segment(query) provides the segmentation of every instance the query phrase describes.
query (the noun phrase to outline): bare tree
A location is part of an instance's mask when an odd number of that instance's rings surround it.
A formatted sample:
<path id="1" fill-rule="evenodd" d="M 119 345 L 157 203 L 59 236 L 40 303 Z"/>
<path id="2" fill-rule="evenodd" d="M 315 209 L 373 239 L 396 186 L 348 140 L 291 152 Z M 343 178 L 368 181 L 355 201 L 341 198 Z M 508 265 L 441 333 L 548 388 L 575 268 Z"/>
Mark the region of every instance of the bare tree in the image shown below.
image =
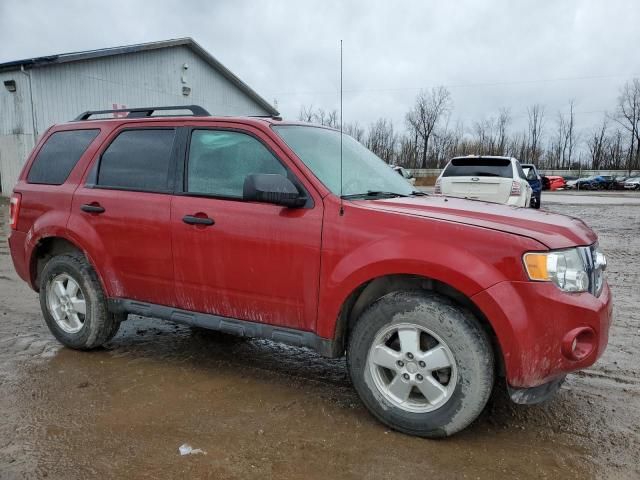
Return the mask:
<path id="1" fill-rule="evenodd" d="M 566 169 L 571 167 L 572 158 L 577 138 L 575 126 L 574 100 L 569 101 L 569 112 L 566 116 L 562 111 L 558 111 L 556 125 L 556 133 L 549 143 L 549 149 L 545 156 L 545 163 L 552 168 Z"/>
<path id="2" fill-rule="evenodd" d="M 618 114 L 613 118 L 629 132 L 629 145 L 627 167 L 629 171 L 640 168 L 640 79 L 635 78 L 631 81 L 626 83 L 622 88 L 618 98 L 617 113 Z"/>
<path id="3" fill-rule="evenodd" d="M 571 165 L 572 156 L 576 140 L 575 126 L 574 107 L 575 101 L 572 99 L 569 103 L 569 114 L 567 119 L 559 112 L 562 133 L 561 131 L 561 150 L 560 167 L 563 169 L 569 168 Z"/>
<path id="4" fill-rule="evenodd" d="M 367 147 L 377 155 L 388 163 L 393 163 L 395 159 L 395 152 L 397 137 L 394 132 L 392 121 L 382 118 L 380 118 L 374 123 L 370 125 L 367 140 Z"/>
<path id="5" fill-rule="evenodd" d="M 306 106 L 304 105 L 302 106 L 301 106 L 298 118 L 299 121 L 308 122 L 310 123 L 314 121 L 315 114 L 314 112 L 313 105 Z"/>
<path id="6" fill-rule="evenodd" d="M 575 121 L 575 100 L 569 100 L 568 109 L 558 112 L 548 138 L 544 135 L 546 115 L 543 105 L 534 104 L 527 108 L 527 128 L 517 132 L 509 132 L 511 113 L 504 107 L 496 117 L 490 117 L 474 122 L 471 131 L 465 130 L 459 121 L 452 131 L 448 126 L 452 104 L 450 93 L 446 88 L 440 87 L 422 91 L 417 95 L 414 105 L 406 115 L 406 130 L 398 133 L 388 119 L 379 119 L 366 129 L 355 123 L 343 125 L 344 131 L 371 149 L 387 161 L 413 168 L 439 167 L 451 157 L 460 155 L 475 154 L 509 155 L 544 167 L 558 169 L 574 168 L 579 165 L 594 168 L 640 170 L 640 80 L 636 78 L 627 82 L 620 90 L 614 115 L 605 117 L 600 124 L 586 134 L 583 143 Z M 339 120 L 337 110 L 328 111 L 308 105 L 300 109 L 298 119 L 339 128 Z"/>
<path id="7" fill-rule="evenodd" d="M 485 119 L 475 123 L 474 128 L 477 139 L 475 147 L 476 147 L 476 153 L 480 155 L 488 155 L 493 154 L 494 145 L 493 130 L 493 119 Z"/>
<path id="8" fill-rule="evenodd" d="M 511 117 L 510 112 L 508 108 L 502 108 L 496 120 L 496 132 L 497 136 L 496 141 L 496 153 L 499 155 L 504 155 L 507 153 L 506 150 L 508 138 L 508 129 L 511 121 Z"/>
<path id="9" fill-rule="evenodd" d="M 526 159 L 530 162 L 537 164 L 541 155 L 540 146 L 544 121 L 544 107 L 539 104 L 535 104 L 527 109 L 528 117 L 528 149 Z"/>
<path id="10" fill-rule="evenodd" d="M 335 109 L 331 111 L 327 112 L 320 108 L 315 112 L 314 122 L 321 124 L 319 125 L 328 126 L 334 128 L 338 128 L 339 124 L 338 119 L 338 113 Z"/>
<path id="11" fill-rule="evenodd" d="M 299 113 L 298 119 L 301 121 L 313 123 L 318 123 L 325 126 L 329 126 L 333 128 L 338 128 L 339 126 L 337 110 L 328 111 L 328 112 L 321 108 L 314 110 L 313 105 L 302 106 Z"/>
<path id="12" fill-rule="evenodd" d="M 358 121 L 353 123 L 345 123 L 343 126 L 343 132 L 348 135 L 349 135 L 359 142 L 362 143 L 366 143 L 365 136 L 365 132 L 364 128 L 360 127 Z"/>
<path id="13" fill-rule="evenodd" d="M 590 169 L 599 169 L 603 167 L 606 160 L 605 156 L 608 142 L 607 133 L 608 124 L 606 115 L 605 115 L 600 126 L 596 129 L 592 131 L 590 136 L 587 141 L 587 145 L 591 158 L 591 162 Z"/>
<path id="14" fill-rule="evenodd" d="M 607 157 L 606 155 L 607 162 L 606 167 L 613 169 L 621 169 L 624 165 L 627 155 L 627 154 L 623 145 L 623 132 L 619 129 L 616 130 L 609 138 L 607 142 Z"/>
<path id="15" fill-rule="evenodd" d="M 421 140 L 422 154 L 420 165 L 421 168 L 427 168 L 427 159 L 429 148 L 429 143 L 436 127 L 441 118 L 451 109 L 451 101 L 450 92 L 444 87 L 437 87 L 428 92 L 423 90 L 417 95 L 413 109 L 407 114 L 406 119 L 409 126 Z"/>

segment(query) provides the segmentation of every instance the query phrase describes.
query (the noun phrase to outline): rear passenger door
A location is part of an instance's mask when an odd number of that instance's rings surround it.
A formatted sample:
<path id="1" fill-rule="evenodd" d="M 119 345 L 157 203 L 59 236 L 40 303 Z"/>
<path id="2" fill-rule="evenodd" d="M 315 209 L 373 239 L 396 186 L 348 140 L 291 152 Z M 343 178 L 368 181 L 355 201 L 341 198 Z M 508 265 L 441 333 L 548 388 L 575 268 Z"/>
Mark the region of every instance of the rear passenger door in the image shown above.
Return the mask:
<path id="1" fill-rule="evenodd" d="M 170 127 L 152 128 L 136 128 L 126 127 L 116 132 L 109 138 L 93 163 L 86 182 L 77 189 L 73 198 L 69 229 L 82 238 L 102 275 L 110 296 L 173 306 L 175 302 L 170 223 L 171 194 L 174 188 L 176 139 L 178 130 Z"/>

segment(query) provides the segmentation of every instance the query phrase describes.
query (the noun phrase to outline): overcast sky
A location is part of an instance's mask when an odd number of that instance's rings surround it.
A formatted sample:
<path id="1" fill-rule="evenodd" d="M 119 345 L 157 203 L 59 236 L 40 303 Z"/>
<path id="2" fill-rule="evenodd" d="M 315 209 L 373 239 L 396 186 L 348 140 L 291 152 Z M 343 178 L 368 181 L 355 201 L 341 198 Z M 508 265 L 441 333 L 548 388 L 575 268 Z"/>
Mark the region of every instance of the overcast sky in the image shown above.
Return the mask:
<path id="1" fill-rule="evenodd" d="M 391 119 L 397 129 L 404 129 L 404 117 L 419 90 L 443 84 L 450 89 L 454 105 L 451 122 L 461 119 L 470 130 L 473 122 L 496 114 L 501 107 L 510 108 L 516 130 L 525 126 L 527 105 L 543 103 L 547 116 L 546 127 L 550 133 L 558 110 L 566 109 L 569 99 L 576 99 L 577 125 L 584 130 L 599 122 L 605 110 L 612 110 L 621 84 L 640 73 L 640 0 L 552 0 L 522 1 L 494 0 L 418 1 L 412 2 L 368 1 L 138 1 L 110 0 L 106 2 L 0 0 L 0 61 L 189 36 L 193 38 L 271 103 L 275 99 L 284 118 L 296 118 L 302 104 L 331 109 L 338 108 L 339 64 L 339 39 L 344 40 L 344 113 L 346 123 L 356 121 L 365 126 L 380 116 Z"/>

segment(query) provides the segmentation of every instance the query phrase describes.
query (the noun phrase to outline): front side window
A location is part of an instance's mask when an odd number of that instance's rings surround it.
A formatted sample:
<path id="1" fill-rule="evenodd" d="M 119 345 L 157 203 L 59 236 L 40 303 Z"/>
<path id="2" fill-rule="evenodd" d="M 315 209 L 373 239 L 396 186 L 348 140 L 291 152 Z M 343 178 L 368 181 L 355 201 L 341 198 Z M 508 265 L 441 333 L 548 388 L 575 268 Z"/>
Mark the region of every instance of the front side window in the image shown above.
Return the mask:
<path id="1" fill-rule="evenodd" d="M 98 134 L 100 130 L 96 129 L 78 130 L 61 131 L 54 133 L 48 138 L 35 159 L 27 177 L 27 183 L 58 185 L 63 184 L 81 157 Z"/>
<path id="2" fill-rule="evenodd" d="M 221 197 L 242 198 L 245 178 L 251 174 L 277 174 L 288 176 L 285 168 L 272 153 L 259 141 L 250 135 L 233 131 L 211 130 L 194 130 L 191 137 L 187 173 L 187 192 Z"/>
<path id="3" fill-rule="evenodd" d="M 338 195 L 342 194 L 347 196 L 364 195 L 371 192 L 387 192 L 400 195 L 412 195 L 413 187 L 403 178 L 402 174 L 397 173 L 372 152 L 348 135 L 344 134 L 342 138 L 342 175 L 341 171 L 340 148 L 340 131 L 310 126 L 282 125 L 273 127 L 276 132 L 302 161 L 329 190 Z"/>
<path id="4" fill-rule="evenodd" d="M 102 155 L 98 173 L 97 185 L 106 188 L 112 188 L 141 191 L 162 192 L 168 192 L 172 190 L 173 182 L 171 176 L 171 160 L 175 131 L 171 129 L 149 129 L 147 130 L 126 130 L 119 134 Z"/>

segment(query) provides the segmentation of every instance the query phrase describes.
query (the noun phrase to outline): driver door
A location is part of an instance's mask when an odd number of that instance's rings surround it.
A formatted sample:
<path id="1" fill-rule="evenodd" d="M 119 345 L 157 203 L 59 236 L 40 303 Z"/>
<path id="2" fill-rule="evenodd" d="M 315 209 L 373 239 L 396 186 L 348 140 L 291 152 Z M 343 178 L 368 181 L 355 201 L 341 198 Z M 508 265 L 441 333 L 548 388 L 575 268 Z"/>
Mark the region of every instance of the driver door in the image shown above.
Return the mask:
<path id="1" fill-rule="evenodd" d="M 263 132 L 197 128 L 190 131 L 185 165 L 184 192 L 173 197 L 171 211 L 173 254 L 177 303 L 183 309 L 233 318 L 305 330 L 313 330 L 315 326 L 319 278 L 322 216 L 322 203 L 310 201 L 305 207 L 292 209 L 272 204 L 243 201 L 242 188 L 247 175 L 255 173 L 275 173 L 285 175 L 305 189 L 282 158 L 282 154 Z M 193 217 L 203 219 L 193 224 Z"/>

